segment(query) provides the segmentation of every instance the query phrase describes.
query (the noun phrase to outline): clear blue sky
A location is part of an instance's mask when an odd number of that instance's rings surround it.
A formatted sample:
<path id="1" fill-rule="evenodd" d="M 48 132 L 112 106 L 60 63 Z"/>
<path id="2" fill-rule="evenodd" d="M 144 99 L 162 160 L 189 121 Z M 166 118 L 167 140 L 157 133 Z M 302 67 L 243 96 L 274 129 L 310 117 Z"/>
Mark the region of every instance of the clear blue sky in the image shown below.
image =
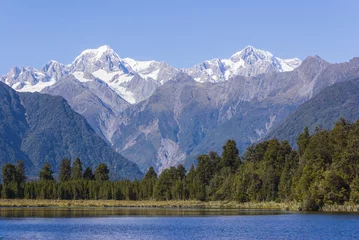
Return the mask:
<path id="1" fill-rule="evenodd" d="M 95 1 L 65 0 L 53 1 L 45 0 L 0 0 L 0 76 L 14 66 L 31 66 L 39 68 L 51 59 L 57 60 L 65 64 L 70 63 L 84 49 L 97 47 L 105 44 L 109 45 L 122 57 L 131 57 L 138 60 L 163 60 L 176 67 L 187 67 L 199 62 L 217 57 L 226 58 L 247 45 L 251 45 L 271 52 L 281 58 L 298 57 L 302 59 L 315 54 L 331 62 L 346 61 L 355 56 L 359 56 L 359 0 L 302 0 L 298 1 L 284 0 L 231 0 L 204 1 L 198 0 L 157 0 L 147 1 L 133 0 L 121 1 L 99 0 Z"/>

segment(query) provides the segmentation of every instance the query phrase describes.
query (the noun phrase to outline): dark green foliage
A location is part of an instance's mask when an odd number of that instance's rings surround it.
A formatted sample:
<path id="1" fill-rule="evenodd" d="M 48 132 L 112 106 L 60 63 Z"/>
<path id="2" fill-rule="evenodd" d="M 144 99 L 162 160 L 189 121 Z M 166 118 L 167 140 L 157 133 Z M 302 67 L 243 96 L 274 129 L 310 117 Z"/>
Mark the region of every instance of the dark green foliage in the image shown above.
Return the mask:
<path id="1" fill-rule="evenodd" d="M 2 171 L 2 176 L 3 182 L 4 184 L 8 184 L 14 181 L 16 181 L 17 177 L 17 173 L 16 168 L 13 164 L 7 164 L 3 166 Z"/>
<path id="2" fill-rule="evenodd" d="M 15 164 L 18 159 L 22 159 L 26 167 L 28 176 L 32 179 L 36 177 L 41 168 L 45 162 L 49 162 L 53 166 L 53 170 L 57 175 L 61 161 L 64 158 L 74 159 L 78 156 L 82 161 L 85 167 L 90 166 L 94 168 L 101 162 L 105 163 L 112 169 L 116 169 L 116 171 L 112 171 L 111 179 L 119 179 L 119 177 L 130 179 L 141 178 L 142 174 L 139 170 L 137 166 L 112 149 L 104 140 L 99 137 L 87 122 L 85 118 L 71 109 L 65 100 L 61 97 L 37 93 L 18 93 L 0 81 L 0 168 L 7 163 Z"/>
<path id="3" fill-rule="evenodd" d="M 228 167 L 230 168 L 232 172 L 235 172 L 237 169 L 239 165 L 240 161 L 239 155 L 239 151 L 234 140 L 228 140 L 224 146 L 223 147 L 222 157 L 221 164 L 221 168 Z"/>
<path id="4" fill-rule="evenodd" d="M 304 153 L 306 148 L 309 143 L 310 139 L 309 128 L 307 127 L 305 127 L 303 133 L 301 133 L 297 139 L 297 143 L 299 155 L 302 156 Z"/>
<path id="5" fill-rule="evenodd" d="M 59 177 L 58 177 L 60 182 L 62 182 L 67 181 L 71 179 L 71 161 L 68 159 L 63 159 L 59 168 Z"/>
<path id="6" fill-rule="evenodd" d="M 105 181 L 109 179 L 109 171 L 107 165 L 103 163 L 100 163 L 95 171 L 94 178 L 97 181 Z"/>
<path id="7" fill-rule="evenodd" d="M 25 182 L 26 178 L 27 178 L 25 172 L 25 166 L 23 161 L 18 161 L 18 163 L 16 167 L 17 177 L 16 181 L 19 182 Z"/>
<path id="8" fill-rule="evenodd" d="M 48 163 L 45 163 L 42 169 L 39 173 L 39 177 L 41 181 L 52 180 L 54 180 L 53 175 L 52 177 L 53 172 L 51 168 L 51 167 L 50 163 L 46 162 Z"/>
<path id="9" fill-rule="evenodd" d="M 83 177 L 84 180 L 93 180 L 94 178 L 94 177 L 91 167 L 87 167 L 84 172 Z"/>
<path id="10" fill-rule="evenodd" d="M 276 128 L 272 130 L 268 137 L 269 138 L 275 138 L 288 140 L 292 146 L 296 144 L 296 139 L 306 126 L 308 127 L 310 132 L 313 133 L 317 127 L 324 129 L 332 129 L 335 123 L 342 117 L 350 121 L 356 121 L 359 117 L 359 110 L 358 106 L 359 102 L 359 78 L 353 80 L 336 83 L 324 89 L 309 100 L 301 105 Z"/>
<path id="11" fill-rule="evenodd" d="M 145 200 L 149 200 L 153 198 L 154 196 L 154 192 L 157 180 L 157 175 L 152 166 L 148 169 L 148 170 L 144 177 L 141 181 L 140 185 L 141 189 L 141 192 L 140 199 Z"/>
<path id="12" fill-rule="evenodd" d="M 241 161 L 234 141 L 228 141 L 224 147 L 223 157 L 219 157 L 215 152 L 199 155 L 197 168 L 192 165 L 187 175 L 185 168 L 181 165 L 164 170 L 158 177 L 154 170 L 151 166 L 141 181 L 132 181 L 126 180 L 114 182 L 109 181 L 109 170 L 106 164 L 99 164 L 93 177 L 91 167 L 86 168 L 83 176 L 78 172 L 80 179 L 68 179 L 57 183 L 53 181 L 50 163 L 45 164 L 40 174 L 41 181 L 23 183 L 26 178 L 23 163 L 19 162 L 17 166 L 9 164 L 4 166 L 2 170 L 4 184 L 0 186 L 2 198 L 57 199 L 90 199 L 163 200 L 186 200 L 191 199 L 204 201 L 217 200 L 247 202 L 284 201 L 299 201 L 304 210 L 318 210 L 326 204 L 344 204 L 348 202 L 359 204 L 359 121 L 352 124 L 342 118 L 335 126 L 333 130 L 329 131 L 319 129 L 311 136 L 307 129 L 297 138 L 301 153 L 292 149 L 288 141 L 268 140 L 249 147 Z M 74 163 L 73 168 L 81 169 L 81 162 L 78 158 Z M 67 170 L 70 163 L 64 161 Z"/>
<path id="13" fill-rule="evenodd" d="M 83 174 L 82 171 L 83 171 L 82 167 L 82 163 L 80 159 L 78 158 L 76 158 L 73 164 L 71 175 L 71 179 L 74 180 L 81 180 L 83 178 Z M 88 180 L 91 180 L 91 176 L 90 179 Z M 91 173 L 92 175 L 92 170 Z"/>
<path id="14" fill-rule="evenodd" d="M 24 164 L 22 161 L 18 161 L 18 163 L 16 166 L 12 164 L 7 164 L 3 166 L 2 171 L 3 181 L 3 185 L 1 191 L 0 191 L 2 198 L 23 198 L 24 196 L 24 187 L 26 178 Z"/>

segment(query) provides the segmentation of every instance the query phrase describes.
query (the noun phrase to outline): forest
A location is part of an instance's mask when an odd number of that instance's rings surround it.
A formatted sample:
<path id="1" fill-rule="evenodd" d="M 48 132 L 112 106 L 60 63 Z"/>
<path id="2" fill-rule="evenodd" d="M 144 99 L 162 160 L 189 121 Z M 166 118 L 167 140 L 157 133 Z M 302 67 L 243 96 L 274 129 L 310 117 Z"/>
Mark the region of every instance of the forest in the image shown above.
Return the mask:
<path id="1" fill-rule="evenodd" d="M 151 166 L 142 179 L 132 181 L 126 180 L 110 181 L 108 167 L 102 163 L 93 171 L 89 166 L 84 170 L 80 159 L 75 159 L 72 164 L 69 159 L 64 159 L 61 163 L 57 181 L 54 179 L 50 164 L 46 163 L 39 173 L 38 180 L 34 181 L 28 181 L 25 174 L 25 168 L 23 162 L 19 161 L 17 165 L 7 164 L 2 167 L 2 178 L 3 182 L 0 186 L 1 198 L 12 199 L 80 199 L 105 200 L 109 199 L 124 200 L 185 200 L 255 202 L 284 202 L 297 201 L 307 210 L 318 210 L 327 204 L 339 204 L 349 203 L 359 204 L 359 121 L 351 123 L 341 118 L 330 131 L 317 128 L 312 135 L 306 127 L 297 139 L 297 146 L 294 150 L 288 142 L 271 139 L 250 146 L 244 153 L 240 154 L 234 140 L 228 140 L 225 144 L 221 155 L 211 152 L 198 156 L 196 166 L 192 166 L 188 171 L 181 165 L 166 169 L 158 176 Z"/>

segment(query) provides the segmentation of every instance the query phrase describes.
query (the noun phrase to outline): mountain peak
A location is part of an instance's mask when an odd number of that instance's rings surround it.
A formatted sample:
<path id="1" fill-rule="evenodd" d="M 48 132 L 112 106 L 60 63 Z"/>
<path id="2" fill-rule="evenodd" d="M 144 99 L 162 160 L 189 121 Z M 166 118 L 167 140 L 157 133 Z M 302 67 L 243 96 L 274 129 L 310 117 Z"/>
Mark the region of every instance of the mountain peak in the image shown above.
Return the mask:
<path id="1" fill-rule="evenodd" d="M 328 64 L 330 64 L 317 55 L 313 55 L 308 57 L 302 62 L 302 66 L 311 65 Z"/>
<path id="2" fill-rule="evenodd" d="M 87 58 L 91 59 L 94 61 L 95 61 L 99 60 L 102 56 L 107 55 L 105 56 L 110 56 L 111 58 L 115 58 L 120 59 L 119 55 L 112 49 L 107 45 L 102 45 L 104 46 L 101 46 L 96 49 L 88 49 L 83 51 L 74 61 L 75 62 L 80 59 Z"/>
<path id="3" fill-rule="evenodd" d="M 112 51 L 110 50 L 114 51 L 109 47 L 111 46 L 106 45 L 102 45 L 104 46 L 100 46 L 100 47 L 96 49 L 99 51 L 105 52 L 108 51 Z"/>
<path id="4" fill-rule="evenodd" d="M 122 66 L 122 61 L 118 54 L 112 49 L 107 45 L 103 45 L 98 48 L 94 49 L 88 49 L 83 51 L 69 66 L 70 71 L 86 71 L 91 73 L 100 69 L 102 69 L 108 72 L 111 71 L 118 71 Z M 128 70 L 124 70 L 125 72 Z"/>
<path id="5" fill-rule="evenodd" d="M 250 45 L 248 45 L 248 46 L 233 55 L 232 55 L 230 59 L 235 62 L 242 60 L 249 64 L 253 64 L 259 61 L 264 60 L 269 60 L 269 61 L 273 58 L 273 54 L 267 51 L 266 51 L 259 49 L 256 48 Z"/>

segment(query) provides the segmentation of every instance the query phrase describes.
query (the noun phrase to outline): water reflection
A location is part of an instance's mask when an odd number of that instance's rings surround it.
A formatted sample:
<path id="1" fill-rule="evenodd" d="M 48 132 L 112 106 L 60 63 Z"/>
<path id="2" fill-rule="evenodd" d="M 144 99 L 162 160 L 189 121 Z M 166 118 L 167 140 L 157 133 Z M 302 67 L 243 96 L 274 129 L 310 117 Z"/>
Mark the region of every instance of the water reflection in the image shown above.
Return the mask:
<path id="1" fill-rule="evenodd" d="M 98 208 L 64 208 L 40 207 L 36 208 L 33 207 L 29 208 L 0 208 L 0 217 L 5 218 L 32 217 L 50 218 L 57 217 L 95 217 L 118 216 L 194 216 L 224 216 L 247 215 L 276 215 L 289 213 L 282 211 L 256 210 L 251 210 L 215 209 L 192 209 L 170 208 L 127 208 L 120 207 Z"/>

